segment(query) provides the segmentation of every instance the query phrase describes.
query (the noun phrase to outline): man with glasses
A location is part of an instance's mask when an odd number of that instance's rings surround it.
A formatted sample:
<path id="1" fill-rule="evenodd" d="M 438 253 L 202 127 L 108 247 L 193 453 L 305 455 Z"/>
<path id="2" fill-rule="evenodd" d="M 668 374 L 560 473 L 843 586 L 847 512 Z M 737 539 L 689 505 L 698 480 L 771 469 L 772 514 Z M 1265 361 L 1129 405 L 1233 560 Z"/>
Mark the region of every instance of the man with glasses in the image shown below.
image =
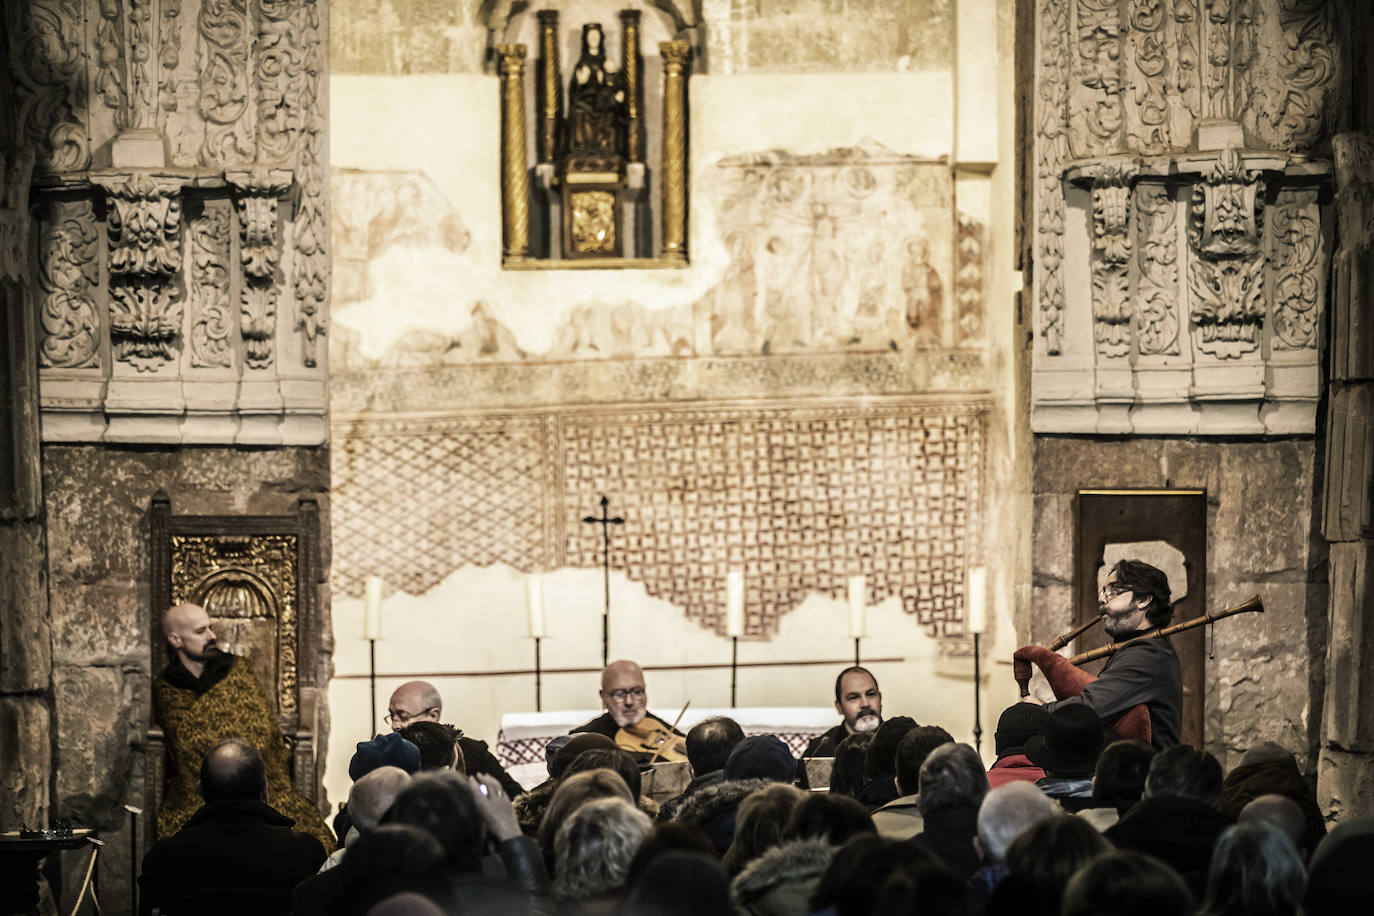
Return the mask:
<path id="1" fill-rule="evenodd" d="M 395 733 L 410 725 L 419 722 L 442 722 L 442 699 L 436 688 L 428 682 L 416 680 L 402 684 L 391 694 L 385 719 Z M 484 741 L 468 737 L 456 728 L 458 741 L 468 776 L 484 773 L 499 781 L 509 797 L 513 798 L 523 792 L 523 787 L 505 772 Z"/>
<path id="2" fill-rule="evenodd" d="M 618 660 L 612 662 L 603 670 L 599 695 L 606 712 L 573 730 L 573 734 L 587 732 L 602 734 L 614 740 L 621 728 L 633 728 L 640 725 L 647 718 L 662 725 L 664 729 L 680 735 L 671 725 L 647 710 L 647 694 L 642 670 L 634 661 Z"/>
<path id="3" fill-rule="evenodd" d="M 1097 679 L 1086 685 L 1080 695 L 1043 705 L 1050 711 L 1071 704 L 1084 704 L 1091 708 L 1106 727 L 1136 705 L 1144 704 L 1149 712 L 1152 744 L 1161 750 L 1178 744 L 1182 711 L 1182 678 L 1180 662 L 1167 636 L 1139 641 L 1116 652 L 1105 665 Z M 1106 633 L 1118 644 L 1150 633 L 1169 624 L 1173 612 L 1167 575 L 1162 571 L 1142 561 L 1126 559 L 1115 564 L 1097 597 Z M 1033 695 L 1025 698 L 1025 702 L 1040 703 Z"/>

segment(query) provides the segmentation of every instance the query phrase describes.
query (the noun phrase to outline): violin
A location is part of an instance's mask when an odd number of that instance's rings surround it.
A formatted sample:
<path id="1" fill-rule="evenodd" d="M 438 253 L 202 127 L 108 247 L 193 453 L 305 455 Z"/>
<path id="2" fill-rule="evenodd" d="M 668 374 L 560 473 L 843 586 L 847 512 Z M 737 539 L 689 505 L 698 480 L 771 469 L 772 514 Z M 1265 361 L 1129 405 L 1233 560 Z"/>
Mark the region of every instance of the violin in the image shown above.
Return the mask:
<path id="1" fill-rule="evenodd" d="M 651 766 L 655 762 L 687 762 L 685 738 L 675 732 L 676 725 L 686 710 L 690 700 L 683 708 L 673 726 L 669 728 L 647 715 L 637 725 L 620 728 L 614 739 L 618 747 L 635 754 L 647 754 L 652 755 L 648 762 Z"/>

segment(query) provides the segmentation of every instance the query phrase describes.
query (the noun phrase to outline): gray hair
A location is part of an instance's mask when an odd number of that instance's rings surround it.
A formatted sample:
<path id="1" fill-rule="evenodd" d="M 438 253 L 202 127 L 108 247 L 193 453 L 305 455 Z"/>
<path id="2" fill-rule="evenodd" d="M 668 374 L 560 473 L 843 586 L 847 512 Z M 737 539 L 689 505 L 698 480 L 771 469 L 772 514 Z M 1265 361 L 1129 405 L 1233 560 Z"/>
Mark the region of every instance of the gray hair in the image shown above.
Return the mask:
<path id="1" fill-rule="evenodd" d="M 933 750 L 922 765 L 919 774 L 919 807 L 923 816 L 945 809 L 962 806 L 979 806 L 990 788 L 982 760 L 970 745 L 946 743 Z"/>
<path id="2" fill-rule="evenodd" d="M 998 863 L 1004 859 L 1007 847 L 1023 831 L 1042 819 L 1059 813 L 1059 806 L 1035 785 L 1025 781 L 1015 781 L 991 790 L 985 797 L 977 815 L 977 835 L 984 854 L 989 862 Z"/>
<path id="3" fill-rule="evenodd" d="M 384 766 L 363 775 L 351 786 L 348 798 L 348 809 L 351 820 L 361 834 L 376 828 L 380 820 L 412 777 L 399 767 Z"/>
<path id="4" fill-rule="evenodd" d="M 630 803 L 620 798 L 611 797 L 591 801 L 574 811 L 558 829 L 554 843 L 555 859 L 554 896 L 560 900 L 589 898 L 624 887 L 630 862 L 644 838 L 653 829 L 649 818 Z"/>

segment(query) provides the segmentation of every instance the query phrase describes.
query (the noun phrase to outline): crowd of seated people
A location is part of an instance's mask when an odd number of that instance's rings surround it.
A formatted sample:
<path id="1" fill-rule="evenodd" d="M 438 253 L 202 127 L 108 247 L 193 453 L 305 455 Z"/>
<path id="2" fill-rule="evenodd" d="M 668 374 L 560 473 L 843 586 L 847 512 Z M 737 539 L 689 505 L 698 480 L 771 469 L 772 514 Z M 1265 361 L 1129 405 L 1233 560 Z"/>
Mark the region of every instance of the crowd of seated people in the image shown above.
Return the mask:
<path id="1" fill-rule="evenodd" d="M 604 735 L 589 732 L 550 741 L 547 781 L 512 797 L 510 777 L 493 772 L 484 746 L 445 726 L 421 721 L 358 745 L 339 849 L 332 855 L 274 811 L 253 749 L 235 741 L 207 753 L 201 777 L 206 805 L 183 831 L 158 843 L 142 863 L 143 911 L 169 914 L 238 912 L 328 914 L 491 914 L 845 916 L 866 914 L 1130 916 L 1321 916 L 1367 912 L 1374 886 L 1374 818 L 1348 820 L 1329 832 L 1292 753 L 1269 742 L 1251 749 L 1228 774 L 1210 753 L 1184 744 L 1159 750 L 1139 741 L 1116 740 L 1082 705 L 1046 711 L 1018 703 L 999 718 L 992 767 L 941 727 L 898 715 L 835 743 L 834 778 L 828 790 L 798 787 L 798 765 L 788 745 L 773 735 L 746 736 L 735 722 L 718 718 L 703 722 L 686 737 L 691 779 L 679 797 L 655 802 L 644 793 L 641 764 Z"/>

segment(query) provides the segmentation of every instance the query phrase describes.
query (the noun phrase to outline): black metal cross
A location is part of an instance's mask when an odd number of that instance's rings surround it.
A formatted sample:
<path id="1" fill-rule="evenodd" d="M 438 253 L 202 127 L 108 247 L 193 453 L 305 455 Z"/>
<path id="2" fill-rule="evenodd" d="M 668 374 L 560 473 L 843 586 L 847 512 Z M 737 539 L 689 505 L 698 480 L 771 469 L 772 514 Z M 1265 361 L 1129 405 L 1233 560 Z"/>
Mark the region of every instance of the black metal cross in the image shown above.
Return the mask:
<path id="1" fill-rule="evenodd" d="M 599 505 L 601 509 L 601 516 L 588 515 L 581 520 L 585 523 L 601 524 L 603 531 L 604 608 L 603 617 L 603 667 L 608 664 L 610 597 L 609 574 L 610 565 L 609 556 L 609 525 L 624 525 L 624 518 L 618 516 L 610 517 L 608 511 L 609 499 L 602 494 Z"/>

